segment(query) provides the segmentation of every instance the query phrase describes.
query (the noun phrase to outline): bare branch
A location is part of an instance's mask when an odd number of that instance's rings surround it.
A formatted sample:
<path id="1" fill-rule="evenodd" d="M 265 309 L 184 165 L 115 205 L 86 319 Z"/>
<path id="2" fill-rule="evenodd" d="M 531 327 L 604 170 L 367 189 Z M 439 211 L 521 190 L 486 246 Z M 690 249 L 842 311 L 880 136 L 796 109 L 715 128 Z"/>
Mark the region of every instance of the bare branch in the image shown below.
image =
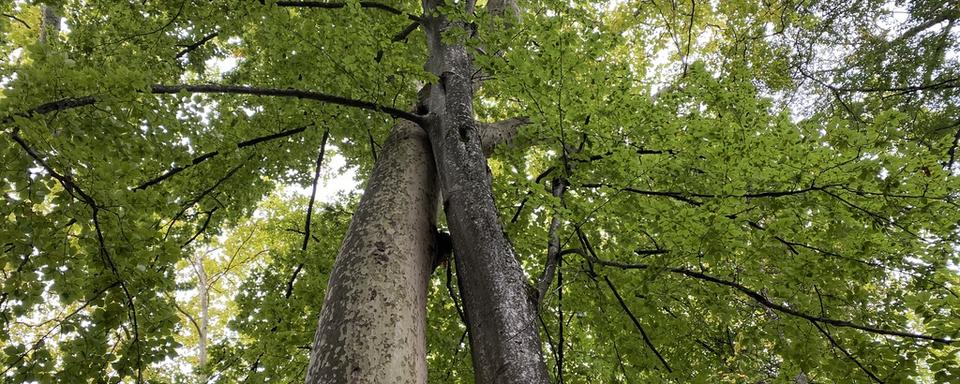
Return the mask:
<path id="1" fill-rule="evenodd" d="M 277 1 L 274 5 L 281 7 L 317 8 L 320 9 L 340 9 L 346 7 L 349 3 L 343 2 L 299 1 Z M 386 4 L 370 1 L 360 1 L 359 4 L 361 8 L 367 8 L 378 9 L 397 15 L 403 15 L 405 12 Z"/>
<path id="2" fill-rule="evenodd" d="M 219 31 L 215 31 L 205 36 L 196 42 L 188 45 L 183 45 L 184 49 L 179 52 L 174 58 L 178 59 L 197 49 L 201 46 L 219 35 Z"/>
<path id="3" fill-rule="evenodd" d="M 171 85 L 156 84 L 150 87 L 150 92 L 157 94 L 176 94 L 181 92 L 196 93 L 235 94 L 242 95 L 288 97 L 316 101 L 384 113 L 393 117 L 405 119 L 420 125 L 424 124 L 424 117 L 419 115 L 376 103 L 316 92 L 294 89 L 261 88 L 246 86 L 211 84 L 189 85 L 185 84 Z M 94 104 L 100 101 L 96 96 L 84 96 L 86 97 L 67 98 L 43 104 L 29 110 L 4 118 L 0 123 L 5 124 L 13 123 L 15 117 L 30 117 Z"/>
<path id="4" fill-rule="evenodd" d="M 0 13 L 0 16 L 3 16 L 11 19 L 18 22 L 28 29 L 32 29 L 28 23 L 14 15 L 4 13 Z"/>
<path id="5" fill-rule="evenodd" d="M 190 164 L 174 167 L 165 172 L 159 176 L 144 182 L 133 189 L 135 190 L 142 190 L 159 183 L 193 166 L 198 165 L 203 162 L 219 155 L 220 151 L 213 151 L 198 156 L 193 159 Z M 265 142 L 290 136 L 304 131 L 313 124 L 308 125 L 292 129 L 282 131 L 277 133 L 259 137 L 241 142 L 237 144 L 237 149 L 253 146 Z"/>
<path id="6" fill-rule="evenodd" d="M 576 252 L 586 257 L 592 262 L 601 265 L 623 269 L 653 269 L 682 275 L 735 289 L 762 305 L 770 309 L 807 320 L 835 326 L 855 329 L 870 333 L 907 338 L 927 340 L 943 344 L 952 344 L 954 340 L 923 334 L 866 326 L 848 321 L 812 315 L 793 309 L 794 306 L 781 305 L 773 302 L 760 293 L 750 289 L 741 284 L 709 275 L 683 268 L 657 267 L 646 264 L 634 264 L 596 258 L 583 252 Z"/>
<path id="7" fill-rule="evenodd" d="M 316 162 L 315 173 L 313 181 L 311 194 L 308 205 L 305 222 L 304 231 L 304 236 L 301 248 L 301 251 L 306 251 L 308 246 L 309 240 L 311 236 L 311 224 L 318 182 L 320 177 L 327 141 L 329 137 L 329 129 L 326 129 L 322 136 L 319 153 Z M 289 298 L 292 294 L 294 284 L 305 263 L 300 262 L 297 266 L 287 284 L 286 291 L 284 297 Z"/>
<path id="8" fill-rule="evenodd" d="M 604 280 L 618 301 L 621 307 L 632 321 L 640 333 L 645 343 L 662 363 L 668 372 L 672 373 L 672 369 L 661 354 L 654 345 L 644 329 L 635 316 L 626 304 L 621 296 L 613 284 L 608 277 L 604 276 Z"/>
<path id="9" fill-rule="evenodd" d="M 815 321 L 810 322 L 817 328 L 820 333 L 828 339 L 832 346 L 833 346 L 840 350 L 846 357 L 852 361 L 873 380 L 878 383 L 882 384 L 884 382 L 878 378 L 874 373 L 867 368 L 857 359 L 844 348 L 823 328 Z"/>

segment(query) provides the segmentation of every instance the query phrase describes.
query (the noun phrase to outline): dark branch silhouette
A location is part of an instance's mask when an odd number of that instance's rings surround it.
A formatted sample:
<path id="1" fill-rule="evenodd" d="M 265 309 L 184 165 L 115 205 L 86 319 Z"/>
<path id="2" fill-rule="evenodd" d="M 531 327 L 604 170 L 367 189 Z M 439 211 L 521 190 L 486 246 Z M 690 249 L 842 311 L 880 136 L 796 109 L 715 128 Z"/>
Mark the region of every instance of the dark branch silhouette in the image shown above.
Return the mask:
<path id="1" fill-rule="evenodd" d="M 668 372 L 672 373 L 673 372 L 671 368 L 659 351 L 655 347 L 642 326 L 624 301 L 622 297 L 608 277 L 604 276 L 604 280 L 612 292 L 615 296 L 621 307 L 631 320 L 640 333 L 644 342 L 657 357 L 664 366 Z"/>
<path id="2" fill-rule="evenodd" d="M 3 16 L 11 19 L 18 22 L 28 29 L 32 29 L 28 23 L 14 15 L 9 14 L 5 13 L 0 13 L 0 16 Z"/>
<path id="3" fill-rule="evenodd" d="M 157 184 L 189 168 L 200 164 L 219 155 L 220 151 L 211 151 L 203 154 L 194 158 L 189 164 L 182 166 L 177 166 L 170 169 L 159 176 L 144 182 L 133 189 L 136 190 L 142 190 Z M 313 124 L 308 125 L 272 134 L 255 138 L 238 143 L 236 148 L 240 149 L 256 145 L 262 143 L 286 137 L 303 132 Z"/>
<path id="4" fill-rule="evenodd" d="M 810 321 L 826 339 L 827 338 L 831 345 L 836 348 L 840 350 L 846 357 L 852 361 L 864 372 L 873 380 L 878 383 L 884 383 L 874 373 L 867 368 L 857 359 L 843 347 L 822 327 L 815 321 Z"/>
<path id="5" fill-rule="evenodd" d="M 99 218 L 100 207 L 93 197 L 87 193 L 68 175 L 64 175 L 55 170 L 50 164 L 19 135 L 19 127 L 15 127 L 11 133 L 12 139 L 36 162 L 52 177 L 58 181 L 71 196 L 87 205 L 91 210 L 91 219 L 94 225 L 98 243 L 98 250 L 104 262 L 117 280 L 125 296 L 127 308 L 133 325 L 134 341 L 137 352 L 137 363 L 138 375 L 142 374 L 142 354 L 137 313 L 133 297 L 107 249 Z"/>
<path id="6" fill-rule="evenodd" d="M 293 7 L 308 8 L 331 9 L 338 9 L 346 7 L 349 4 L 345 2 L 332 2 L 310 1 L 278 1 L 273 4 L 279 7 Z M 368 1 L 360 1 L 358 5 L 362 8 L 368 8 L 379 9 L 397 15 L 404 15 L 403 11 L 383 3 Z"/>
<path id="7" fill-rule="evenodd" d="M 188 45 L 181 45 L 184 49 L 179 52 L 179 53 L 174 57 L 178 59 L 199 48 L 204 44 L 218 36 L 219 36 L 219 31 L 215 31 L 205 36 L 196 42 Z"/>
<path id="8" fill-rule="evenodd" d="M 649 269 L 670 272 L 728 287 L 735 289 L 767 308 L 807 320 L 835 326 L 855 329 L 870 333 L 908 338 L 927 340 L 948 345 L 954 342 L 951 339 L 916 333 L 866 326 L 848 321 L 812 315 L 793 309 L 793 306 L 786 306 L 773 302 L 757 291 L 752 290 L 741 284 L 702 273 L 682 268 L 658 267 L 645 264 L 626 263 L 593 257 L 584 252 L 576 252 L 596 264 L 628 270 L 632 269 L 643 270 Z"/>
<path id="9" fill-rule="evenodd" d="M 319 153 L 315 166 L 315 172 L 313 180 L 311 193 L 306 214 L 304 229 L 304 236 L 301 248 L 301 251 L 306 251 L 311 237 L 311 225 L 318 183 L 320 177 L 327 141 L 329 137 L 329 129 L 326 129 L 322 136 Z M 297 265 L 294 272 L 288 281 L 284 297 L 289 298 L 292 294 L 295 282 L 304 265 L 303 261 Z"/>
<path id="10" fill-rule="evenodd" d="M 188 84 L 168 85 L 157 84 L 150 86 L 149 91 L 154 94 L 176 94 L 181 92 L 194 93 L 235 94 L 239 95 L 289 97 L 300 99 L 310 100 L 384 113 L 393 117 L 405 119 L 420 125 L 424 124 L 424 117 L 416 114 L 376 103 L 316 92 L 294 89 L 261 88 L 248 86 L 212 84 L 186 85 Z M 7 124 L 12 123 L 15 117 L 29 117 L 91 105 L 100 101 L 95 95 L 82 97 L 67 98 L 47 103 L 3 119 L 0 123 Z"/>

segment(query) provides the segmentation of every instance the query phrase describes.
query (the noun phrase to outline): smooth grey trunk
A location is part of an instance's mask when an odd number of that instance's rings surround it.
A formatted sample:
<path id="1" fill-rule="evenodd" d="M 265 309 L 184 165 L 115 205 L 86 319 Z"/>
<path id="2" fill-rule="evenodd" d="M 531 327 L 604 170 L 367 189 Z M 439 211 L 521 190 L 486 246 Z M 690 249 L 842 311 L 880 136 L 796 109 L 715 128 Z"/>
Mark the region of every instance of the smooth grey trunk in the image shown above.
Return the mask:
<path id="1" fill-rule="evenodd" d="M 534 290 L 529 288 L 513 249 L 502 229 L 493 199 L 490 175 L 482 149 L 481 138 L 472 108 L 474 86 L 471 78 L 475 71 L 470 57 L 462 43 L 441 40 L 444 31 L 466 27 L 450 22 L 437 11 L 440 0 L 423 0 L 424 16 L 421 23 L 426 34 L 429 53 L 427 69 L 439 77 L 439 84 L 434 84 L 423 103 L 428 113 L 427 129 L 437 166 L 446 215 L 453 241 L 456 264 L 469 330 L 476 383 L 521 384 L 548 383 L 548 376 L 542 353 L 533 304 Z M 472 12 L 472 3 L 460 4 Z"/>
<path id="2" fill-rule="evenodd" d="M 199 366 L 202 370 L 206 367 L 207 359 L 207 352 L 208 330 L 209 318 L 208 314 L 209 304 L 209 292 L 210 288 L 206 272 L 203 266 L 203 259 L 201 258 L 197 264 L 200 292 L 200 312 L 198 342 L 198 360 Z"/>
<path id="3" fill-rule="evenodd" d="M 401 120 L 394 128 L 386 142 L 353 218 L 330 275 L 325 299 L 313 345 L 306 379 L 306 383 L 425 383 L 427 379 L 426 354 L 426 300 L 427 284 L 434 260 L 435 226 L 438 200 L 433 156 L 425 133 L 418 125 Z"/>

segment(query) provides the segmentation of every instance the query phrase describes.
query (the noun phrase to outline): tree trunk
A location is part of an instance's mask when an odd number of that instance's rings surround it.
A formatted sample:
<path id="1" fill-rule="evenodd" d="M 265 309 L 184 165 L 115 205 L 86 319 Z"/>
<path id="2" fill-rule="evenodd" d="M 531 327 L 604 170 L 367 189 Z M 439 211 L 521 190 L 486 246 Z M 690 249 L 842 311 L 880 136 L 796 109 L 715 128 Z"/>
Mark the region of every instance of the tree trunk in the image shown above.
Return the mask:
<path id="1" fill-rule="evenodd" d="M 436 180 L 433 157 L 425 132 L 413 123 L 401 121 L 394 128 L 386 142 L 353 218 L 330 275 L 325 299 L 313 345 L 306 383 L 425 383 L 427 378 L 425 337 L 426 288 L 432 265 L 437 209 Z"/>
<path id="2" fill-rule="evenodd" d="M 456 264 L 468 324 L 476 383 L 548 383 L 548 376 L 542 355 L 530 289 L 512 248 L 501 227 L 498 213 L 493 201 L 491 182 L 481 145 L 481 138 L 473 111 L 472 59 L 462 43 L 441 40 L 442 31 L 466 27 L 448 21 L 436 10 L 441 1 L 425 0 L 422 24 L 426 33 L 429 52 L 427 69 L 439 77 L 439 83 L 433 85 L 424 103 L 428 113 L 427 127 L 437 166 L 446 215 L 453 241 Z M 472 12 L 472 2 L 465 5 Z"/>
<path id="3" fill-rule="evenodd" d="M 202 255 L 197 261 L 198 286 L 200 290 L 200 305 L 198 341 L 198 362 L 201 370 L 205 369 L 207 361 L 207 350 L 208 328 L 209 321 L 208 317 L 210 285 L 207 276 L 203 263 Z"/>
<path id="4" fill-rule="evenodd" d="M 46 4 L 41 4 L 41 21 L 39 37 L 40 43 L 46 43 L 50 35 L 51 36 L 56 36 L 60 31 L 60 18 L 57 12 L 57 9 Z"/>

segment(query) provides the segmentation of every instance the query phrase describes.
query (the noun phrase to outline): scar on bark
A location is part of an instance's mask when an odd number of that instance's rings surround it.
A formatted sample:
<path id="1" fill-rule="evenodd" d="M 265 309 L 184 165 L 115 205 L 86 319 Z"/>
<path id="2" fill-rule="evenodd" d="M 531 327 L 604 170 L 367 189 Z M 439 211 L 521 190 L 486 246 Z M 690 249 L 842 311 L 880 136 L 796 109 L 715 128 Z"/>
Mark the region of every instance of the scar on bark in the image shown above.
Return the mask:
<path id="1" fill-rule="evenodd" d="M 453 249 L 452 239 L 449 233 L 438 229 L 434 228 L 433 233 L 433 243 L 432 247 L 433 254 L 432 271 L 435 271 L 439 266 L 447 264 L 451 258 L 451 256 Z"/>

